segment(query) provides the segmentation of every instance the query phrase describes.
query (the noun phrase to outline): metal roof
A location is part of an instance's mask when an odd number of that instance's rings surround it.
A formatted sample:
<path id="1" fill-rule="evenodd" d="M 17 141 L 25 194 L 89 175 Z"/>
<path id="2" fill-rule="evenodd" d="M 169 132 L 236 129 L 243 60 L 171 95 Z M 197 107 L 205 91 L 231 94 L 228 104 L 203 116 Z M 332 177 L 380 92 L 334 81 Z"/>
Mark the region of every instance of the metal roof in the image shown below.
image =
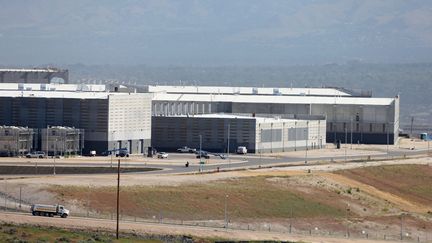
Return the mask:
<path id="1" fill-rule="evenodd" d="M 235 115 L 231 114 L 221 113 L 213 113 L 209 114 L 205 114 L 185 115 L 171 115 L 166 117 L 178 117 L 199 118 L 203 118 L 224 119 L 248 119 L 255 120 L 258 122 L 282 122 L 295 121 L 299 121 L 299 119 L 292 119 L 273 117 L 263 117 L 255 116 L 257 117 L 249 116 Z"/>
<path id="2" fill-rule="evenodd" d="M 361 105 L 391 105 L 395 98 L 375 98 L 353 97 L 329 97 L 307 96 L 289 96 L 267 95 L 225 95 L 203 94 L 177 94 L 157 93 L 153 93 L 153 101 L 182 102 L 223 102 L 246 103 L 262 103 L 285 104 L 328 104 Z"/>
<path id="3" fill-rule="evenodd" d="M 0 72 L 46 72 L 53 73 L 65 71 L 66 70 L 63 70 L 55 68 L 43 68 L 25 69 L 26 68 L 21 69 L 17 68 L 13 69 L 9 68 L 0 68 Z"/>
<path id="4" fill-rule="evenodd" d="M 22 90 L 24 91 L 12 90 L 14 91 L 8 90 L 0 90 L 0 97 L 23 97 L 46 98 L 60 98 L 83 99 L 107 99 L 111 95 L 130 95 L 129 93 L 113 92 L 112 93 L 108 92 L 79 92 L 75 91 L 71 92 L 65 91 L 28 91 Z M 139 94 L 144 95 L 149 95 L 142 93 L 131 93 L 135 95 Z"/>
<path id="5" fill-rule="evenodd" d="M 237 87 L 215 86 L 156 86 L 148 85 L 148 91 L 151 92 L 182 93 L 189 94 L 231 94 L 254 95 L 282 95 L 305 96 L 351 96 L 351 94 L 342 91 L 335 88 L 276 88 L 254 87 Z"/>
<path id="6" fill-rule="evenodd" d="M 45 83 L 41 84 L 37 83 L 0 83 L 0 90 L 9 90 L 14 91 L 20 90 L 49 91 L 81 91 L 100 92 L 104 92 L 108 90 L 107 85 L 101 84 L 67 84 Z"/>

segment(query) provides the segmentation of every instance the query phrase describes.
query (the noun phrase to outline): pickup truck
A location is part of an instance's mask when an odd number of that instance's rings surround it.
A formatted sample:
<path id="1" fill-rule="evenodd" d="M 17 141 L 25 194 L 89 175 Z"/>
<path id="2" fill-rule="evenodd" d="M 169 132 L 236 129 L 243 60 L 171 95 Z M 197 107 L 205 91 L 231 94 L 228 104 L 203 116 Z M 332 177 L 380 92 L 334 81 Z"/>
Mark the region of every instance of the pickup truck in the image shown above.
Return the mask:
<path id="1" fill-rule="evenodd" d="M 201 151 L 201 154 L 199 151 L 195 154 L 197 154 L 196 157 L 197 158 L 201 158 L 210 159 L 210 155 L 205 151 Z"/>
<path id="2" fill-rule="evenodd" d="M 61 217 L 62 218 L 67 218 L 67 217 L 70 213 L 71 212 L 62 205 L 50 205 L 38 204 L 34 204 L 32 205 L 31 206 L 31 211 L 32 215 L 37 216 L 46 216 L 53 217 L 56 215 Z"/>
<path id="3" fill-rule="evenodd" d="M 45 157 L 45 153 L 40 151 L 37 151 L 29 153 L 26 154 L 26 158 L 43 158 Z"/>
<path id="4" fill-rule="evenodd" d="M 157 157 L 161 159 L 168 158 L 168 154 L 164 152 L 159 152 L 157 155 Z"/>
<path id="5" fill-rule="evenodd" d="M 177 152 L 182 153 L 195 153 L 196 151 L 196 149 L 190 148 L 186 146 L 183 147 L 178 149 L 177 148 Z"/>

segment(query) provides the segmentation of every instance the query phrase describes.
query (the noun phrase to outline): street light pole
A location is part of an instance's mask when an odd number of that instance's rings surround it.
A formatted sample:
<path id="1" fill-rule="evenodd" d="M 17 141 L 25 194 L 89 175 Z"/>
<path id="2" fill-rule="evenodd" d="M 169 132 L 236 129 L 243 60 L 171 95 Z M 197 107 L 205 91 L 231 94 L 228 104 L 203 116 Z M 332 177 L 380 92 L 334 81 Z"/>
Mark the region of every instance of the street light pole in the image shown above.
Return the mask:
<path id="1" fill-rule="evenodd" d="M 53 175 L 56 175 L 56 165 L 55 161 L 57 149 L 57 141 L 58 141 L 56 137 L 55 142 L 54 149 L 53 164 Z"/>
<path id="2" fill-rule="evenodd" d="M 347 162 L 347 129 L 345 126 L 345 162 Z"/>
<path id="3" fill-rule="evenodd" d="M 347 224 L 346 225 L 346 235 L 348 239 L 349 237 L 349 220 L 348 216 L 349 217 L 350 206 L 351 205 L 347 204 L 346 215 Z"/>
<path id="4" fill-rule="evenodd" d="M 200 173 L 202 170 L 202 136 L 200 133 L 199 137 L 200 141 L 200 146 L 199 159 L 200 159 L 199 163 L 200 163 L 199 169 Z"/>
<path id="5" fill-rule="evenodd" d="M 350 148 L 352 151 L 352 146 L 353 144 L 352 145 L 353 138 L 352 140 L 353 132 L 353 120 L 351 116 L 350 121 L 350 145 L 351 143 Z"/>
<path id="6" fill-rule="evenodd" d="M 306 142 L 305 157 L 305 164 L 308 163 L 308 134 L 309 136 L 308 132 L 308 128 L 304 130 L 306 138 Z M 308 126 L 308 121 L 307 124 Z"/>
<path id="7" fill-rule="evenodd" d="M 389 154 L 389 124 L 386 128 L 387 132 L 387 148 L 386 146 L 387 153 L 387 157 Z"/>
<path id="8" fill-rule="evenodd" d="M 404 215 L 402 212 L 400 219 L 400 240 L 403 240 L 403 215 Z"/>
<path id="9" fill-rule="evenodd" d="M 229 157 L 230 151 L 230 122 L 228 119 L 229 124 L 228 122 L 228 129 L 227 134 L 228 132 L 227 145 L 227 154 L 229 165 L 229 169 L 230 167 L 230 155 Z"/>
<path id="10" fill-rule="evenodd" d="M 225 223 L 225 228 L 228 228 L 228 224 L 227 211 L 227 200 L 229 196 L 228 195 L 227 193 L 225 196 L 225 199 L 224 215 Z"/>
<path id="11" fill-rule="evenodd" d="M 113 143 L 112 149 L 110 153 L 111 159 L 111 169 L 113 166 L 113 153 L 115 149 L 115 143 Z M 114 133 L 115 131 L 110 132 L 112 133 L 112 135 L 111 139 L 113 140 L 114 136 Z"/>
<path id="12" fill-rule="evenodd" d="M 119 209 L 120 191 L 120 159 L 118 159 L 118 171 L 117 169 L 118 174 L 117 181 L 118 181 L 117 186 L 117 211 L 116 228 L 116 239 L 119 239 Z"/>
<path id="13" fill-rule="evenodd" d="M 49 125 L 47 125 L 46 134 L 46 158 L 48 159 L 49 146 L 48 142 L 49 143 L 48 135 L 49 133 Z"/>

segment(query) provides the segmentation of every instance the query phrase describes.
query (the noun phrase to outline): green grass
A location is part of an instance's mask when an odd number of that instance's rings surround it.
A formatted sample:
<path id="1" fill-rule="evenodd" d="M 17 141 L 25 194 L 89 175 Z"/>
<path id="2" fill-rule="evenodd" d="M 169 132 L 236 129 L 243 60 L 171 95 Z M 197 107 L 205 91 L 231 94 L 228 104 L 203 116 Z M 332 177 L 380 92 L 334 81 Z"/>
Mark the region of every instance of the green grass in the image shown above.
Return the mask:
<path id="1" fill-rule="evenodd" d="M 40 243 L 45 242 L 49 243 L 54 242 L 101 242 L 124 243 L 128 242 L 141 243 L 159 243 L 164 241 L 151 239 L 146 239 L 142 237 L 125 234 L 117 241 L 112 233 L 102 232 L 87 232 L 79 230 L 68 230 L 51 227 L 47 227 L 24 225 L 0 224 L 0 242 L 36 242 Z"/>
<path id="2" fill-rule="evenodd" d="M 199 184 L 180 186 L 130 186 L 121 188 L 121 206 L 123 214 L 149 218 L 153 216 L 158 217 L 161 213 L 164 218 L 169 218 L 186 220 L 201 219 L 224 219 L 225 198 L 227 202 L 227 211 L 231 219 L 276 218 L 290 218 L 291 214 L 295 217 L 338 217 L 344 215 L 344 208 L 335 204 L 320 200 L 316 195 L 307 195 L 299 193 L 292 188 L 278 185 L 277 181 L 271 181 L 266 177 L 260 176 Z M 50 191 L 57 193 L 60 201 L 68 201 L 76 199 L 81 202 L 84 207 L 90 199 L 90 208 L 102 212 L 115 212 L 116 187 L 90 188 L 86 187 L 68 186 L 51 187 Z"/>
<path id="3" fill-rule="evenodd" d="M 86 243 L 90 242 L 113 243 L 150 243 L 173 242 L 185 242 L 185 239 L 191 239 L 195 242 L 205 243 L 222 242 L 229 242 L 225 239 L 207 238 L 202 238 L 183 236 L 169 236 L 165 237 L 160 235 L 154 235 L 140 236 L 122 233 L 120 239 L 115 239 L 115 235 L 113 233 L 97 231 L 97 232 L 78 230 L 68 230 L 52 227 L 47 227 L 27 225 L 17 225 L 4 223 L 0 223 L 0 242 L 39 243 Z M 270 243 L 279 241 L 250 241 L 256 243 L 265 242 Z M 236 241 L 228 241 L 232 243 Z"/>

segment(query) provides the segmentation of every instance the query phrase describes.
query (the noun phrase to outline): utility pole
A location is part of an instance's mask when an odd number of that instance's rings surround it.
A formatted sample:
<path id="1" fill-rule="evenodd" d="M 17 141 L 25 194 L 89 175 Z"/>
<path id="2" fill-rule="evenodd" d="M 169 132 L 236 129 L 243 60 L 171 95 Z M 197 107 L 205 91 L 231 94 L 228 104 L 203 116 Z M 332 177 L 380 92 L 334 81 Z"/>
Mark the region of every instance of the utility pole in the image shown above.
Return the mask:
<path id="1" fill-rule="evenodd" d="M 120 191 L 120 159 L 118 159 L 118 173 L 117 182 L 118 180 L 117 187 L 117 211 L 116 228 L 116 239 L 119 239 L 119 209 Z"/>

